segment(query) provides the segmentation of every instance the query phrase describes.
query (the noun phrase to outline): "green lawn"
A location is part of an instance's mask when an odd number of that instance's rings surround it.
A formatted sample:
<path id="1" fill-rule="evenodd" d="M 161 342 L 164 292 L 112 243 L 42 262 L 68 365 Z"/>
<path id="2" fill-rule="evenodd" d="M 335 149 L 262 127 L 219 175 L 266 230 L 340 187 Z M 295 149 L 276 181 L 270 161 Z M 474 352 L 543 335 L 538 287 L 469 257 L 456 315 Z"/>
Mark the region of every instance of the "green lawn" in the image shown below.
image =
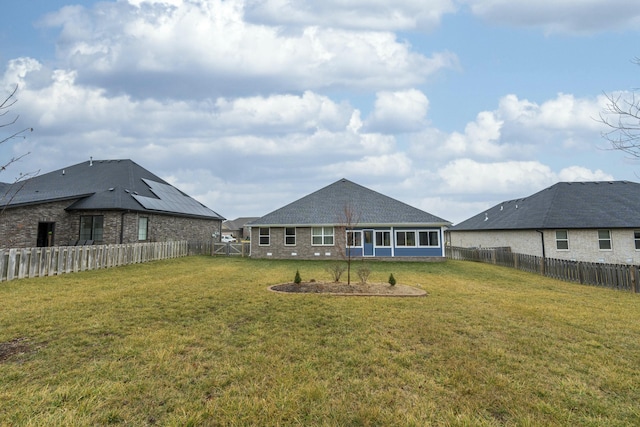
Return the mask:
<path id="1" fill-rule="evenodd" d="M 0 283 L 0 359 L 0 425 L 66 426 L 109 425 L 301 426 L 550 425 L 621 426 L 640 425 L 640 295 L 561 282 L 505 268 L 459 261 L 440 263 L 369 263 L 372 281 L 385 282 L 392 272 L 399 283 L 426 289 L 427 298 L 350 297 L 272 293 L 266 286 L 292 280 L 298 268 L 303 279 L 328 280 L 327 263 L 191 257 L 98 271 Z"/>

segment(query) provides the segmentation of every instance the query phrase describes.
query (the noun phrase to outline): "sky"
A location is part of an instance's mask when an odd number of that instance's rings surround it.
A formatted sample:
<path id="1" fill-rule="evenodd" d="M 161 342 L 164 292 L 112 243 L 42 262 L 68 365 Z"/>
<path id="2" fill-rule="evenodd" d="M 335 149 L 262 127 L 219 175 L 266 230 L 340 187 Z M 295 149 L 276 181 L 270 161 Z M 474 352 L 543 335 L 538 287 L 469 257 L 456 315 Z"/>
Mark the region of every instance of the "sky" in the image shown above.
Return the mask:
<path id="1" fill-rule="evenodd" d="M 640 84 L 640 66 L 633 61 L 640 56 L 640 3 L 636 0 L 354 0 L 115 0 L 111 1 L 29 0 L 29 7 L 15 0 L 3 6 L 4 21 L 0 31 L 0 94 L 3 100 L 17 85 L 16 103 L 0 119 L 0 125 L 16 120 L 15 125 L 0 127 L 0 139 L 29 126 L 34 131 L 0 145 L 0 163 L 25 155 L 0 173 L 0 181 L 11 182 L 23 173 L 45 173 L 89 160 L 130 159 L 227 218 L 259 217 L 338 180 L 345 178 L 457 224 L 502 201 L 525 197 L 561 181 L 640 180 L 640 162 L 612 148 L 602 134 L 608 129 L 598 120 L 607 106 L 607 96 L 631 97 Z"/>

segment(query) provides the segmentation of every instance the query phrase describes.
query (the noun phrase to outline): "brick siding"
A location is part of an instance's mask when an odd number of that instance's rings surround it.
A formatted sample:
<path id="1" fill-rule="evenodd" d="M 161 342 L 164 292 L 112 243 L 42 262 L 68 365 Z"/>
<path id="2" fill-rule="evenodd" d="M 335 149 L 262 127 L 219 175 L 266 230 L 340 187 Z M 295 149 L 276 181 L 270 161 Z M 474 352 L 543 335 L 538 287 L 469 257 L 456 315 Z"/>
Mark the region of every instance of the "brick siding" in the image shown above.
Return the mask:
<path id="1" fill-rule="evenodd" d="M 73 244 L 79 239 L 80 215 L 103 215 L 104 219 L 103 241 L 93 243 L 106 244 L 131 243 L 138 242 L 138 217 L 143 216 L 148 218 L 148 230 L 147 241 L 153 242 L 183 240 L 200 241 L 206 241 L 212 239 L 212 234 L 220 232 L 221 220 L 181 217 L 169 215 L 151 214 L 132 212 L 110 211 L 93 211 L 69 212 L 64 209 L 72 204 L 74 200 L 60 201 L 7 209 L 0 213 L 0 248 L 10 248 L 33 247 L 37 246 L 38 226 L 40 222 L 55 222 L 53 245 L 57 246 Z"/>

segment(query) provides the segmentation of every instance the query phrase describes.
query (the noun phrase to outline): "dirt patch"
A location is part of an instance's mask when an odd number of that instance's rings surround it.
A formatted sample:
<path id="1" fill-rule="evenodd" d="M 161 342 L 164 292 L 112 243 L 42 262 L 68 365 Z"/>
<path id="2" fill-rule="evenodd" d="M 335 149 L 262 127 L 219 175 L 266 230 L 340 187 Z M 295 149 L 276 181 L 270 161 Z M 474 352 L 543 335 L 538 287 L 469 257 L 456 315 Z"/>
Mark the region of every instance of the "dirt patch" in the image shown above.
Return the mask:
<path id="1" fill-rule="evenodd" d="M 288 283 L 270 286 L 269 289 L 276 292 L 291 293 L 318 293 L 339 295 L 360 296 L 386 296 L 409 297 L 426 296 L 427 292 L 421 289 L 410 286 L 402 285 L 397 285 L 393 286 L 383 283 L 350 284 L 342 283 L 314 282 L 304 282 L 299 284 L 292 283 Z"/>
<path id="2" fill-rule="evenodd" d="M 16 338 L 10 341 L 0 342 L 0 363 L 4 362 L 11 358 L 12 356 L 25 354 L 33 351 L 33 347 L 29 342 L 27 338 L 21 337 L 23 338 Z"/>

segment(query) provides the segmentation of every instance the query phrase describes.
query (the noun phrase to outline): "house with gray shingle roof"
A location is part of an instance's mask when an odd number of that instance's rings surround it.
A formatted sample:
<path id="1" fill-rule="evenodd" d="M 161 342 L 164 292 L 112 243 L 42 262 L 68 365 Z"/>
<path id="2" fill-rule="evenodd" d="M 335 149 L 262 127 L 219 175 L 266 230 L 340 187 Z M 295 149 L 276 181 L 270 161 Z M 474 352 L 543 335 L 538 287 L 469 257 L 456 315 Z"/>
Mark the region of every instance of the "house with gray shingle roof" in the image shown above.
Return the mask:
<path id="1" fill-rule="evenodd" d="M 181 240 L 210 241 L 213 234 L 220 234 L 223 217 L 137 164 L 130 160 L 91 160 L 31 178 L 13 185 L 7 184 L 0 185 L 0 244 L 0 248 L 10 248 L 80 244 L 110 244 Z"/>
<path id="2" fill-rule="evenodd" d="M 244 240 L 250 237 L 249 235 L 250 229 L 247 224 L 259 218 L 256 217 L 240 217 L 233 220 L 225 220 L 222 224 L 222 234 L 230 236 L 238 240 Z"/>
<path id="3" fill-rule="evenodd" d="M 443 232 L 450 222 L 431 214 L 369 189 L 345 179 L 342 179 L 251 222 L 251 257 L 263 258 L 339 259 L 349 254 L 353 257 L 444 259 Z"/>
<path id="4" fill-rule="evenodd" d="M 448 229 L 448 244 L 459 247 L 510 247 L 512 252 L 552 258 L 592 262 L 623 263 L 640 263 L 640 184 L 627 181 L 607 181 L 603 182 L 560 182 L 528 197 L 502 202 Z"/>

